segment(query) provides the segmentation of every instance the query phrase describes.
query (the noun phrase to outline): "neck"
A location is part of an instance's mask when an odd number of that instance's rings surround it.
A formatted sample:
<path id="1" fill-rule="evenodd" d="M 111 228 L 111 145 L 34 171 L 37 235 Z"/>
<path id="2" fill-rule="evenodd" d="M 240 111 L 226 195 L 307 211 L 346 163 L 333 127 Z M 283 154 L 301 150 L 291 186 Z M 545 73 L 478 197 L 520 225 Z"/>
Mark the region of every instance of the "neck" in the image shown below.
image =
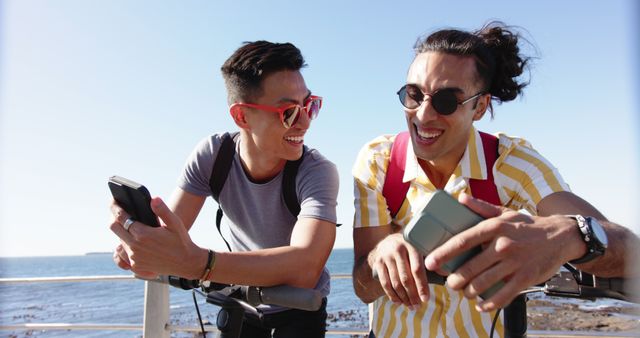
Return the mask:
<path id="1" fill-rule="evenodd" d="M 449 179 L 453 173 L 456 167 L 457 163 L 453 165 L 440 165 L 435 161 L 429 161 L 421 159 L 418 159 L 418 163 L 425 173 L 429 179 L 432 184 L 438 189 L 444 189 Z"/>
<path id="2" fill-rule="evenodd" d="M 418 163 L 434 186 L 438 189 L 444 189 L 449 179 L 454 172 L 466 149 L 466 142 L 456 150 L 444 156 L 435 159 L 429 160 L 418 158 Z"/>
<path id="3" fill-rule="evenodd" d="M 242 134 L 239 149 L 239 154 L 242 165 L 245 172 L 251 181 L 258 183 L 268 181 L 279 174 L 283 170 L 287 160 L 267 155 L 259 149 L 258 149 L 249 137 L 242 137 Z"/>

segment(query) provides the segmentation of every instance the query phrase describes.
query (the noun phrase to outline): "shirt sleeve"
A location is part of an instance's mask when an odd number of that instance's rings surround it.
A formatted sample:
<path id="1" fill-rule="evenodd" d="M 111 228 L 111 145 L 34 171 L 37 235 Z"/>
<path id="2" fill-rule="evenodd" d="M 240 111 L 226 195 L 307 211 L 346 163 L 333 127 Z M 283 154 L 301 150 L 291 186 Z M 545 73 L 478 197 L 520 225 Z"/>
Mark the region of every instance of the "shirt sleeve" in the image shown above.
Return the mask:
<path id="1" fill-rule="evenodd" d="M 213 161 L 221 145 L 221 138 L 217 135 L 212 135 L 200 141 L 194 149 L 187 159 L 182 172 L 178 180 L 178 187 L 187 192 L 200 196 L 211 196 L 211 191 L 209 184 L 209 180 L 213 167 Z"/>
<path id="2" fill-rule="evenodd" d="M 338 171 L 335 164 L 323 157 L 317 150 L 312 149 L 305 155 L 306 157 L 301 166 L 296 179 L 297 192 L 300 203 L 300 212 L 298 217 L 305 218 L 314 218 L 337 223 L 336 209 L 339 186 L 339 180 Z"/>
<path id="3" fill-rule="evenodd" d="M 524 209 L 533 215 L 537 214 L 537 204 L 548 195 L 561 191 L 570 191 L 568 184 L 564 181 L 558 169 L 539 153 L 525 140 L 518 138 L 512 138 L 500 133 L 500 154 L 494 167 L 495 181 L 500 193 L 506 196 L 506 207 L 517 210 Z"/>
<path id="4" fill-rule="evenodd" d="M 355 228 L 387 225 L 391 223 L 392 219 L 387 207 L 386 201 L 382 193 L 383 186 L 389 161 L 391 145 L 393 144 L 393 136 L 384 135 L 377 138 L 363 146 L 360 151 L 352 169 L 352 173 L 354 180 L 354 206 L 355 210 L 354 225 Z"/>

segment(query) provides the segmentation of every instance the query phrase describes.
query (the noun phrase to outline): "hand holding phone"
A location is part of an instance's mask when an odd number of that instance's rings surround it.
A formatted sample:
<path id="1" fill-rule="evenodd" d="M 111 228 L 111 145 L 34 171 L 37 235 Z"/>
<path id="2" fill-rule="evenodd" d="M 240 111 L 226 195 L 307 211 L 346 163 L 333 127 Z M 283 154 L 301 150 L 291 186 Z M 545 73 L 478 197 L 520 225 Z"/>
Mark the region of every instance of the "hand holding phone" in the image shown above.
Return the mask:
<path id="1" fill-rule="evenodd" d="M 437 190 L 430 198 L 424 208 L 415 214 L 410 223 L 404 228 L 403 235 L 405 240 L 411 244 L 424 255 L 426 255 L 455 235 L 481 222 L 484 218 L 480 216 L 460 203 L 445 191 Z M 445 263 L 442 267 L 449 272 L 453 272 L 467 261 L 480 252 L 481 248 L 479 246 L 465 252 Z M 484 299 L 487 299 L 502 287 L 503 282 L 500 282 L 488 289 L 480 296 Z"/>
<path id="2" fill-rule="evenodd" d="M 134 220 L 153 227 L 159 227 L 160 225 L 157 217 L 150 207 L 151 198 L 150 194 L 146 187 L 131 180 L 118 176 L 113 176 L 109 178 L 108 185 L 113 197 L 118 205 L 124 209 Z"/>

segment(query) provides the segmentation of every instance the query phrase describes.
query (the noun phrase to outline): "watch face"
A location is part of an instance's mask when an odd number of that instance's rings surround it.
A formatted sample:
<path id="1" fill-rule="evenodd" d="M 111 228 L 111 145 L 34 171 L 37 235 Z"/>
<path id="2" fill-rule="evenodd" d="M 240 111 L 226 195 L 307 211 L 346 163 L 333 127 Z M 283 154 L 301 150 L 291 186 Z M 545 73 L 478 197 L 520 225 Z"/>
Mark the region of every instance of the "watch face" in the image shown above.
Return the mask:
<path id="1" fill-rule="evenodd" d="M 603 228 L 599 222 L 595 219 L 593 218 L 589 218 L 589 222 L 591 226 L 594 235 L 596 239 L 600 241 L 605 248 L 607 247 L 608 243 L 608 239 L 606 234 Z"/>

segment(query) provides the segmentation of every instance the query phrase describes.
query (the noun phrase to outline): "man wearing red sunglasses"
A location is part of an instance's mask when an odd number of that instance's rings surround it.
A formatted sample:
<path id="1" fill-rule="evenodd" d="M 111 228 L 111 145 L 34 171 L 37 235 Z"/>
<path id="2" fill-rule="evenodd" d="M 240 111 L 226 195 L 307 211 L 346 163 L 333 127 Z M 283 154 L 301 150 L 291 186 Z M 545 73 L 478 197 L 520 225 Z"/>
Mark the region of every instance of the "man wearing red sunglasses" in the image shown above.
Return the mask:
<path id="1" fill-rule="evenodd" d="M 354 286 L 357 295 L 370 306 L 372 337 L 487 337 L 494 327 L 502 336 L 503 320 L 494 321 L 496 310 L 506 305 L 524 288 L 546 281 L 565 263 L 570 262 L 582 270 L 604 277 L 625 276 L 625 249 L 632 258 L 640 252 L 637 238 L 629 230 L 611 223 L 594 207 L 571 192 L 557 170 L 525 140 L 501 134 L 494 136 L 481 133 L 472 126 L 492 109 L 492 101 L 505 102 L 515 99 L 526 85 L 518 79 L 529 60 L 519 53 L 517 33 L 499 23 L 492 23 L 475 32 L 442 29 L 417 42 L 415 58 L 409 68 L 406 84 L 397 92 L 407 121 L 408 133 L 377 138 L 363 147 L 353 168 L 355 191 L 354 249 L 355 253 Z M 402 230 L 437 190 L 444 190 L 487 219 L 453 237 L 425 257 L 404 240 Z M 426 269 L 446 276 L 443 264 L 474 247 L 481 251 L 447 277 L 446 286 L 430 284 Z M 396 163 L 392 158 L 396 153 L 405 157 L 397 164 L 403 171 L 391 185 L 387 182 Z M 504 283 L 499 290 L 484 300 L 477 297 L 498 282 Z M 402 190 L 398 209 L 391 207 L 393 191 Z M 400 137 L 406 137 L 408 146 L 401 148 Z M 484 199 L 499 206 L 491 205 L 470 196 Z M 533 216 L 516 212 L 523 209 Z"/>
<path id="2" fill-rule="evenodd" d="M 326 324 L 326 296 L 329 292 L 329 275 L 325 265 L 334 243 L 336 232 L 336 201 L 338 189 L 338 176 L 336 166 L 315 150 L 304 146 L 304 136 L 321 108 L 322 98 L 311 94 L 299 70 L 306 65 L 300 51 L 292 44 L 257 41 L 244 44 L 221 67 L 227 90 L 231 117 L 240 130 L 235 146 L 236 151 L 218 201 L 227 218 L 230 231 L 230 252 L 209 250 L 198 246 L 192 241 L 187 232 L 200 212 L 207 196 L 211 196 L 210 178 L 215 178 L 214 165 L 221 146 L 223 134 L 214 134 L 201 141 L 188 159 L 169 208 L 158 198 L 152 200 L 152 208 L 164 223 L 159 229 L 128 222 L 126 212 L 113 203 L 112 208 L 114 220 L 110 228 L 123 240 L 113 256 L 118 266 L 145 275 L 164 274 L 228 284 L 259 286 L 287 285 L 304 288 L 316 288 L 325 298 L 319 311 L 305 311 L 265 305 L 260 307 L 265 315 L 261 323 L 244 321 L 241 337 L 324 337 Z M 293 215 L 283 199 L 283 171 L 287 162 L 301 160 L 295 182 L 300 213 Z M 127 222 L 128 231 L 122 227 Z"/>

